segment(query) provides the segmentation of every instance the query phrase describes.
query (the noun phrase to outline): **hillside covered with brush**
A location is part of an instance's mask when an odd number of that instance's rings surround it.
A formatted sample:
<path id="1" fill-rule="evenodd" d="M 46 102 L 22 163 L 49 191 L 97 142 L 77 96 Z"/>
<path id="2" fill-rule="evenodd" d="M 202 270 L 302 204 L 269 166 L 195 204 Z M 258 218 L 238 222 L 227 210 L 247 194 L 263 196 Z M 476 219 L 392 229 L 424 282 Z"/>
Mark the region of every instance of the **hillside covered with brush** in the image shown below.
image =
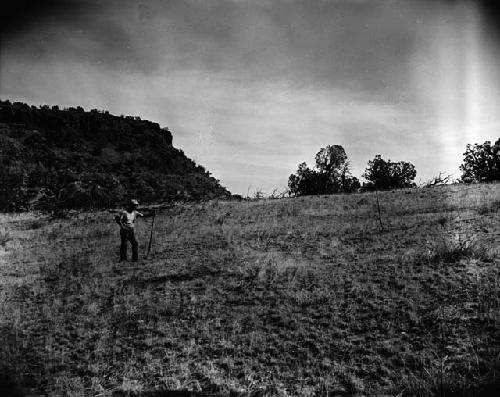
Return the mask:
<path id="1" fill-rule="evenodd" d="M 133 196 L 144 202 L 163 201 L 178 199 L 200 199 L 226 196 L 230 193 L 200 165 L 186 157 L 182 150 L 176 149 L 172 144 L 172 135 L 168 128 L 160 128 L 159 124 L 132 116 L 116 116 L 94 109 L 86 112 L 82 107 L 62 109 L 46 106 L 37 107 L 18 102 L 0 101 L 0 210 L 23 210 L 31 208 L 99 208 L 111 206 Z"/>

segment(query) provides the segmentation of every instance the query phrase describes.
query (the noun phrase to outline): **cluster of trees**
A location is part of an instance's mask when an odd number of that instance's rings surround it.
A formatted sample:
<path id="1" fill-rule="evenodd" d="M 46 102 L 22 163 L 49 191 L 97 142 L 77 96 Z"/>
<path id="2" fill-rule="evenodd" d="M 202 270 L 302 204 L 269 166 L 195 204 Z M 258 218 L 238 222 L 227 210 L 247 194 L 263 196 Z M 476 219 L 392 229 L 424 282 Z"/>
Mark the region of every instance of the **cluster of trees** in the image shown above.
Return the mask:
<path id="1" fill-rule="evenodd" d="M 464 159 L 463 163 L 460 167 L 462 174 L 461 180 L 465 183 L 484 182 L 496 181 L 500 180 L 500 139 L 498 139 L 492 146 L 491 141 L 487 141 L 482 144 L 467 145 L 464 155 Z"/>
<path id="2" fill-rule="evenodd" d="M 367 190 L 387 190 L 391 189 L 412 187 L 415 186 L 414 180 L 416 176 L 416 170 L 414 165 L 408 162 L 401 161 L 399 162 L 394 162 L 382 159 L 380 155 L 376 155 L 374 159 L 370 160 L 363 176 L 368 182 L 364 187 Z"/>
<path id="3" fill-rule="evenodd" d="M 368 162 L 368 166 L 363 176 L 368 182 L 361 185 L 358 179 L 350 174 L 350 165 L 347 155 L 343 147 L 339 145 L 330 145 L 320 149 L 316 156 L 316 164 L 315 169 L 310 169 L 306 163 L 301 163 L 296 173 L 289 176 L 288 186 L 292 195 L 312 195 L 319 194 L 348 193 L 359 190 L 383 190 L 410 187 L 415 185 L 413 181 L 416 175 L 416 170 L 413 164 L 405 162 L 394 162 L 382 159 L 380 155 Z"/>
<path id="4" fill-rule="evenodd" d="M 414 165 L 408 162 L 393 162 L 389 160 L 384 160 L 380 155 L 376 155 L 374 159 L 369 161 L 363 177 L 367 181 L 361 185 L 358 179 L 352 176 L 350 172 L 350 166 L 347 155 L 343 147 L 339 145 L 330 145 L 320 149 L 316 156 L 316 163 L 314 169 L 309 168 L 306 163 L 301 163 L 296 173 L 289 176 L 288 185 L 290 193 L 294 195 L 308 195 L 327 194 L 365 190 L 385 190 L 417 186 L 413 183 L 417 173 Z M 500 138 L 493 145 L 490 140 L 480 144 L 467 144 L 462 165 L 460 167 L 462 174 L 457 183 L 474 183 L 500 181 Z M 431 186 L 438 184 L 448 183 L 451 176 L 444 177 L 438 176 L 426 185 Z"/>
<path id="5" fill-rule="evenodd" d="M 351 192 L 359 188 L 360 184 L 358 179 L 351 176 L 349 163 L 346 152 L 342 146 L 338 145 L 329 145 L 319 151 L 316 155 L 316 169 L 310 169 L 305 162 L 300 164 L 296 174 L 290 175 L 288 185 L 291 193 L 295 195 L 304 195 L 327 194 L 342 192 Z"/>

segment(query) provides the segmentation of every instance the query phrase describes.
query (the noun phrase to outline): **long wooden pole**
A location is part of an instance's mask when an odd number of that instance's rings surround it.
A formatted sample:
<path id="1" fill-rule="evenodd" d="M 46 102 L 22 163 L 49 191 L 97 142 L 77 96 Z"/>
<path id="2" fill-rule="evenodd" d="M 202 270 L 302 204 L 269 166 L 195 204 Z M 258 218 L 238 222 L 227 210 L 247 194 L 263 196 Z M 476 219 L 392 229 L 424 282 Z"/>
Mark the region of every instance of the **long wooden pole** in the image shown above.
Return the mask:
<path id="1" fill-rule="evenodd" d="M 146 257 L 146 259 L 149 255 L 151 250 L 153 240 L 154 224 L 155 224 L 156 208 L 153 213 L 153 217 L 152 222 L 150 235 L 147 252 Z"/>
<path id="2" fill-rule="evenodd" d="M 381 217 L 380 203 L 379 202 L 378 191 L 376 188 L 376 195 L 377 203 L 378 215 L 380 226 L 381 231 L 383 231 L 384 230 Z"/>

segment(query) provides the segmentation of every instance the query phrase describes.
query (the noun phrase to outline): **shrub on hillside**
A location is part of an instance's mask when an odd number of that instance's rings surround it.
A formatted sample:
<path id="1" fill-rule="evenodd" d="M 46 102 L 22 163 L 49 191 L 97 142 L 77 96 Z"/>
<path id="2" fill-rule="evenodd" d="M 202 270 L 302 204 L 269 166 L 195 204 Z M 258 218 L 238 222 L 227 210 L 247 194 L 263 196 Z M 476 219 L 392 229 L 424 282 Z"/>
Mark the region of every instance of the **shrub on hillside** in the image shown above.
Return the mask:
<path id="1" fill-rule="evenodd" d="M 492 145 L 490 141 L 486 141 L 482 144 L 467 145 L 462 165 L 460 167 L 462 174 L 461 178 L 464 183 L 478 182 L 487 182 L 500 180 L 500 139 L 499 139 Z"/>
<path id="2" fill-rule="evenodd" d="M 360 187 L 358 179 L 351 176 L 349 163 L 347 155 L 343 147 L 339 145 L 330 145 L 320 149 L 316 156 L 316 164 L 315 169 L 310 169 L 305 162 L 300 164 L 296 173 L 290 175 L 288 185 L 291 194 L 298 196 L 301 195 L 312 195 L 329 194 L 354 191 Z"/>
<path id="3" fill-rule="evenodd" d="M 412 187 L 415 186 L 414 180 L 416 176 L 416 170 L 414 165 L 410 163 L 402 161 L 398 162 L 394 162 L 382 159 L 380 155 L 376 155 L 374 159 L 369 161 L 363 177 L 368 180 L 368 184 L 363 185 L 366 190 L 387 190 L 391 189 Z"/>
<path id="4" fill-rule="evenodd" d="M 500 212 L 500 200 L 494 200 L 493 202 L 485 203 L 479 206 L 477 209 L 478 214 L 483 215 L 499 212 Z"/>

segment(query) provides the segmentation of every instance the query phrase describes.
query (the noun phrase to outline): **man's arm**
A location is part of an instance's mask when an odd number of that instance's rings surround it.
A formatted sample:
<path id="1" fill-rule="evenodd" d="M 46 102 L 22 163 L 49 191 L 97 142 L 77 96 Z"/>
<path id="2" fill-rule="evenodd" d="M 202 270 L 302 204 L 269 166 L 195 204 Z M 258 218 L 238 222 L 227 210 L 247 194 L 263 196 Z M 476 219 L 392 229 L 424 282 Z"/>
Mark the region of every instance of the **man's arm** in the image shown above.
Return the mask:
<path id="1" fill-rule="evenodd" d="M 147 208 L 144 208 L 140 211 L 142 212 L 136 211 L 136 215 L 138 216 L 147 218 L 148 217 L 152 217 L 156 212 L 156 210 Z"/>
<path id="2" fill-rule="evenodd" d="M 122 212 L 121 214 L 120 214 L 116 216 L 115 215 L 115 220 L 122 230 L 124 227 L 124 226 L 122 222 L 123 214 Z"/>

